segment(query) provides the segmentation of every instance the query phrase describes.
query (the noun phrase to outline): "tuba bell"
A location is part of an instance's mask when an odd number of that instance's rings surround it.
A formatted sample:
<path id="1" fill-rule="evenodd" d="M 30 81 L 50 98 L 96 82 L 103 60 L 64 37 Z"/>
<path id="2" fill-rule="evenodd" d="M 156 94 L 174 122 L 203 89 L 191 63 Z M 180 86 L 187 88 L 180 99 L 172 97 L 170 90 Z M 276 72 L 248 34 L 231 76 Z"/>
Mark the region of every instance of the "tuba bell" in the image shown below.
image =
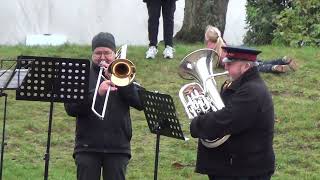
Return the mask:
<path id="1" fill-rule="evenodd" d="M 181 62 L 179 68 L 179 75 L 184 79 L 190 80 L 194 80 L 199 81 L 187 84 L 182 87 L 179 92 L 179 97 L 184 107 L 185 111 L 187 115 L 190 120 L 196 117 L 201 114 L 205 114 L 212 111 L 216 111 L 221 109 L 225 106 L 216 87 L 217 84 L 214 77 L 228 74 L 227 71 L 220 73 L 213 73 L 213 67 L 214 61 L 218 61 L 219 56 L 218 56 L 217 52 L 212 49 L 205 48 L 194 51 L 187 55 Z M 231 135 L 226 135 L 223 137 L 212 140 L 204 139 L 200 139 L 203 145 L 208 148 L 214 148 L 224 143 Z"/>
<path id="2" fill-rule="evenodd" d="M 111 82 L 117 86 L 126 86 L 133 82 L 136 72 L 136 68 L 134 64 L 130 60 L 126 59 L 127 45 L 123 45 L 116 53 L 116 57 L 114 61 L 106 68 L 101 65 L 100 64 L 100 69 L 97 82 L 96 85 L 92 104 L 91 109 L 102 121 L 104 118 L 106 109 L 109 95 L 110 91 L 110 86 L 108 89 L 106 95 L 105 100 L 101 114 L 97 112 L 96 108 L 95 110 L 96 99 L 99 87 L 101 82 L 101 78 L 103 78 L 104 80 L 108 79 L 102 74 L 106 71 L 110 74 L 109 78 Z"/>

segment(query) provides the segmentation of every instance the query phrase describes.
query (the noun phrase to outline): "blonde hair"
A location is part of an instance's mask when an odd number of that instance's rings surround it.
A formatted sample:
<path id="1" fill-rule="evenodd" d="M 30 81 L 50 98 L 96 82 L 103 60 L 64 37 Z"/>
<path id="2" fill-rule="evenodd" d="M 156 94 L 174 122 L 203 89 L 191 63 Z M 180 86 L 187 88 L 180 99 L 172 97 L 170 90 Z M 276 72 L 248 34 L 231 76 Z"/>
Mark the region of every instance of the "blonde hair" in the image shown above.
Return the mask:
<path id="1" fill-rule="evenodd" d="M 209 25 L 206 27 L 205 34 L 205 43 L 207 43 L 209 41 L 215 43 L 215 47 L 213 48 L 218 54 L 220 58 L 223 52 L 222 46 L 226 46 L 226 45 L 222 37 L 221 38 L 221 33 L 219 29 L 211 25 Z M 217 63 L 219 63 L 218 61 Z"/>

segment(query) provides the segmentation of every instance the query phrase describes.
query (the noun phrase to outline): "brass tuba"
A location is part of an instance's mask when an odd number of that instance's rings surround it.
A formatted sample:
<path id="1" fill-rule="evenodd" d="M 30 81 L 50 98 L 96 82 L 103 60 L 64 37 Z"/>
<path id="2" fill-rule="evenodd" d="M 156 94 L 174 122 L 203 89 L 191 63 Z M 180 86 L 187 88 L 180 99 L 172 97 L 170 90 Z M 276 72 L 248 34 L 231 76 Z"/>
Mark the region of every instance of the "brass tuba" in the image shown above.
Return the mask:
<path id="1" fill-rule="evenodd" d="M 99 87 L 101 82 L 101 77 L 105 80 L 108 78 L 104 77 L 103 72 L 106 71 L 110 74 L 110 80 L 117 86 L 126 86 L 130 84 L 134 80 L 136 72 L 136 68 L 135 66 L 130 60 L 126 59 L 127 45 L 123 45 L 116 53 L 116 59 L 106 68 L 100 65 L 100 69 L 96 86 L 92 104 L 91 109 L 102 121 L 104 118 L 106 109 L 109 95 L 110 91 L 110 86 L 108 89 L 106 95 L 105 100 L 101 114 L 96 111 L 95 106 L 96 98 Z"/>
<path id="2" fill-rule="evenodd" d="M 198 116 L 198 115 L 207 113 L 211 111 L 216 111 L 221 109 L 225 106 L 216 87 L 217 85 L 214 77 L 228 74 L 228 72 L 226 71 L 222 73 L 213 73 L 213 67 L 214 61 L 218 61 L 219 56 L 218 56 L 217 52 L 212 49 L 205 48 L 194 51 L 187 55 L 181 62 L 179 68 L 179 75 L 184 79 L 193 80 L 197 80 L 198 82 L 193 82 L 185 85 L 180 89 L 179 94 L 180 99 L 185 109 L 187 115 L 190 120 Z M 208 148 L 214 148 L 224 143 L 231 135 L 226 135 L 226 136 L 212 140 L 204 139 L 200 139 L 203 145 Z"/>

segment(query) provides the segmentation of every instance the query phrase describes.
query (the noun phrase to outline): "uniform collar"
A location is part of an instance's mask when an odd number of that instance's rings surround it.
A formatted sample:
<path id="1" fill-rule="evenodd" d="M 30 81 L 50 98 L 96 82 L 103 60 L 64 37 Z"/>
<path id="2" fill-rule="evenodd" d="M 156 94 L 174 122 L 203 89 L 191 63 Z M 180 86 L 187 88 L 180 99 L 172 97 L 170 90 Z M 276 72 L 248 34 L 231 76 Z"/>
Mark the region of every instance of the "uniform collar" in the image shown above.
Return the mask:
<path id="1" fill-rule="evenodd" d="M 248 70 L 241 76 L 236 80 L 232 82 L 230 86 L 229 85 L 228 89 L 232 89 L 234 90 L 238 89 L 241 85 L 248 81 L 249 81 L 258 77 L 260 77 L 257 67 L 253 67 Z"/>

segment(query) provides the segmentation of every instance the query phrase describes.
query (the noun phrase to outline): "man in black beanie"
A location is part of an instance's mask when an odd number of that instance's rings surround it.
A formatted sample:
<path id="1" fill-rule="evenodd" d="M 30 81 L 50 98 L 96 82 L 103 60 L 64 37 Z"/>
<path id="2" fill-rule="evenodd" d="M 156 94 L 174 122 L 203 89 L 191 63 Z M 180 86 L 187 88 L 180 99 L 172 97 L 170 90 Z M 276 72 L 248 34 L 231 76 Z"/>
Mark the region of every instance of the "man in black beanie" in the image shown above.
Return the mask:
<path id="1" fill-rule="evenodd" d="M 76 103 L 65 103 L 65 109 L 69 116 L 76 117 L 76 133 L 74 153 L 75 162 L 77 167 L 77 180 L 100 180 L 102 170 L 103 180 L 124 180 L 127 165 L 131 156 L 130 142 L 132 135 L 132 130 L 129 110 L 130 106 L 142 111 L 142 106 L 138 96 L 138 91 L 141 87 L 133 83 L 123 87 L 116 87 L 109 79 L 103 80 L 100 84 L 98 94 L 96 98 L 95 109 L 102 110 L 107 90 L 110 86 L 110 92 L 106 109 L 105 117 L 101 120 L 91 109 L 95 88 L 101 66 L 108 67 L 115 59 L 116 46 L 113 35 L 109 33 L 101 32 L 92 38 L 92 60 L 90 72 L 88 101 L 80 104 Z M 109 75 L 105 74 L 107 78 Z"/>

